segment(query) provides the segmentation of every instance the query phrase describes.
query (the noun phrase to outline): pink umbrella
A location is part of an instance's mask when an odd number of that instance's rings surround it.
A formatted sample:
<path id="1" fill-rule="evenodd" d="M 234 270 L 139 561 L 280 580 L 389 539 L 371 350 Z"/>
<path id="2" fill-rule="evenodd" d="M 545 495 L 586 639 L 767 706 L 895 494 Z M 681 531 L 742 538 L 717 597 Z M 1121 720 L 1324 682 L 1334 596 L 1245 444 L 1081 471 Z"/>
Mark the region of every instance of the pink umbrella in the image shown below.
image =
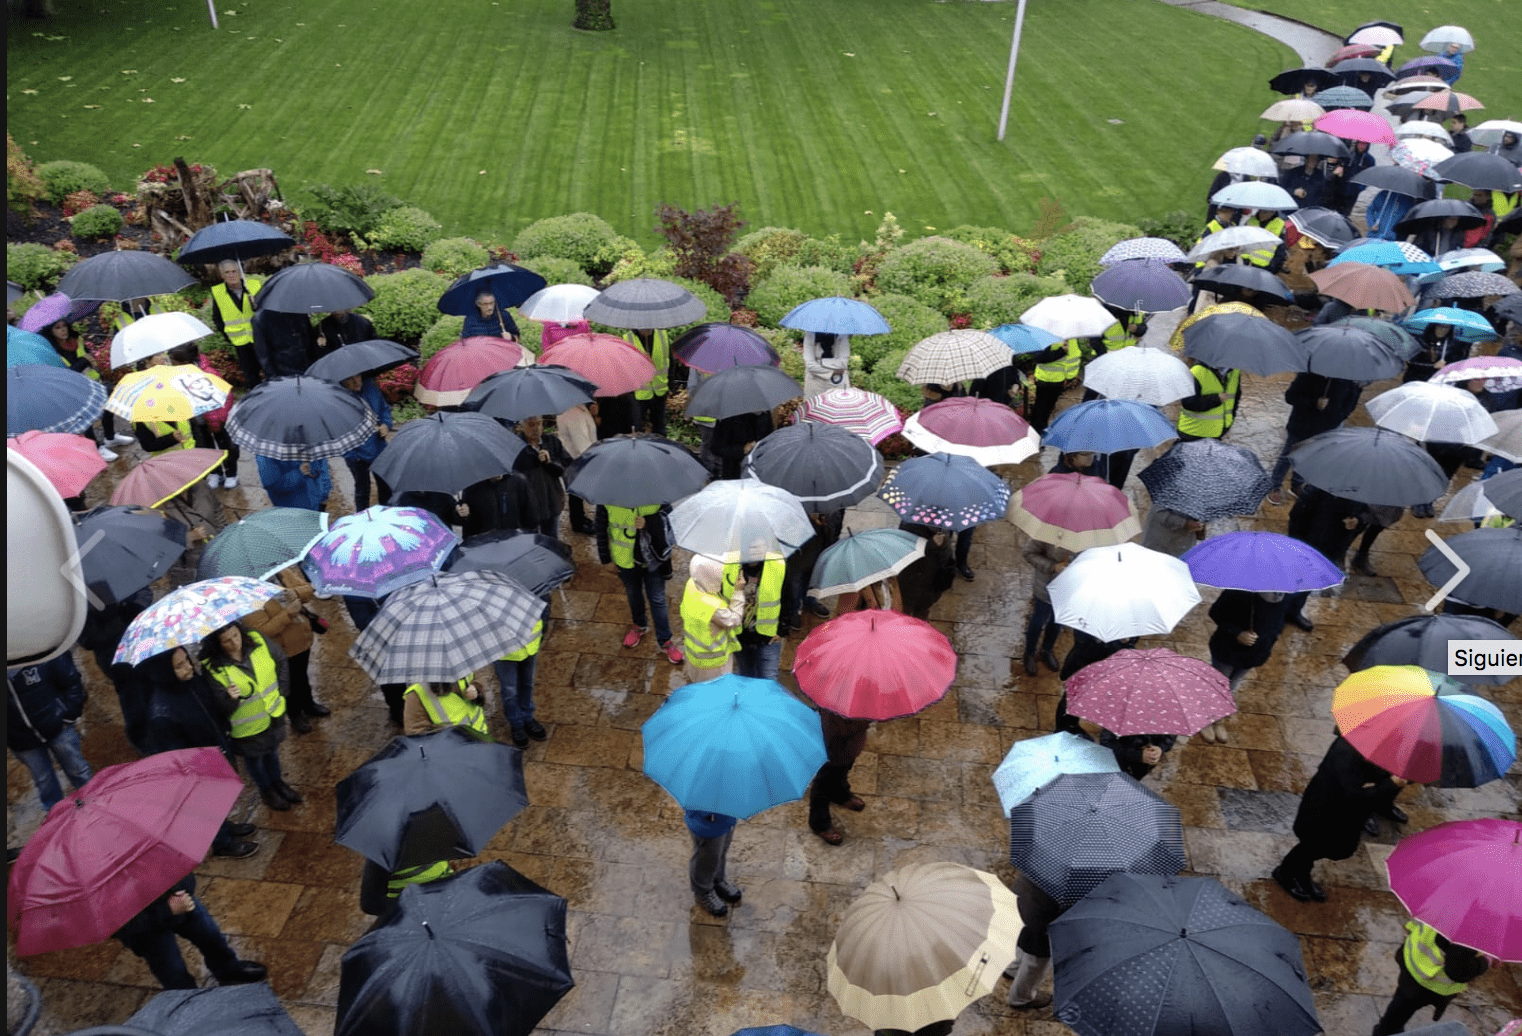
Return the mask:
<path id="1" fill-rule="evenodd" d="M 1522 360 L 1504 356 L 1474 356 L 1447 365 L 1431 377 L 1430 381 L 1440 384 L 1456 385 L 1475 380 L 1484 380 L 1488 391 L 1506 391 L 1522 386 Z"/>
<path id="2" fill-rule="evenodd" d="M 1403 839 L 1386 861 L 1390 887 L 1413 917 L 1433 927 L 1450 940 L 1509 962 L 1522 962 L 1522 822 L 1492 818 L 1443 823 Z"/>
<path id="3" fill-rule="evenodd" d="M 1134 507 L 1127 496 L 1102 479 L 1071 472 L 1041 476 L 1015 493 L 1009 516 L 1010 521 L 1035 539 L 1075 551 L 1125 542 L 1142 531 Z"/>
<path id="4" fill-rule="evenodd" d="M 604 397 L 621 395 L 635 390 L 650 381 L 655 372 L 654 364 L 645 352 L 618 337 L 602 333 L 583 333 L 569 336 L 558 341 L 541 355 L 539 363 L 565 366 L 591 380 L 598 386 L 595 395 Z"/>
<path id="5" fill-rule="evenodd" d="M 79 495 L 93 478 L 108 467 L 98 452 L 93 441 L 80 435 L 28 431 L 7 440 L 8 448 L 13 449 L 37 466 L 52 485 L 66 498 Z"/>
<path id="6" fill-rule="evenodd" d="M 149 458 L 137 466 L 124 477 L 113 492 L 109 501 L 113 505 L 137 505 L 156 509 L 218 468 L 225 458 L 225 451 L 200 448 L 172 450 Z"/>
<path id="7" fill-rule="evenodd" d="M 415 397 L 424 404 L 435 406 L 456 406 L 463 403 L 473 389 L 489 376 L 515 367 L 524 355 L 522 348 L 505 339 L 493 336 L 474 336 L 458 340 L 441 350 L 427 361 L 420 374 L 414 390 Z"/>
<path id="8" fill-rule="evenodd" d="M 904 425 L 895 406 L 883 396 L 857 388 L 831 389 L 806 399 L 794 415 L 795 421 L 810 421 L 839 425 L 866 439 L 874 445 L 902 429 Z"/>
<path id="9" fill-rule="evenodd" d="M 19 325 L 22 330 L 40 333 L 59 320 L 69 318 L 73 308 L 73 302 L 68 296 L 61 293 L 54 293 L 41 299 L 30 307 L 20 318 Z"/>
<path id="10" fill-rule="evenodd" d="M 1078 671 L 1067 681 L 1068 707 L 1073 714 L 1092 721 L 1117 734 L 1167 734 L 1190 735 L 1237 711 L 1227 678 L 1203 660 L 1181 656 L 1166 648 L 1141 650 L 1127 649 Z"/>
<path id="11" fill-rule="evenodd" d="M 956 675 L 957 655 L 946 636 L 927 622 L 895 612 L 875 609 L 849 613 L 816 627 L 798 648 L 793 669 L 800 688 L 822 708 L 849 718 L 884 720 L 915 714 L 942 698 Z"/>
<path id="12" fill-rule="evenodd" d="M 905 425 L 904 434 L 914 444 L 929 453 L 944 452 L 968 456 L 985 466 L 1017 463 L 1040 451 L 1040 436 L 1026 421 L 1007 406 L 992 400 L 959 396 L 930 405 L 911 417 Z"/>
<path id="13" fill-rule="evenodd" d="M 1345 140 L 1394 145 L 1397 140 L 1390 126 L 1383 117 L 1370 112 L 1348 109 L 1339 109 L 1329 112 L 1314 122 L 1315 129 L 1330 133 Z"/>

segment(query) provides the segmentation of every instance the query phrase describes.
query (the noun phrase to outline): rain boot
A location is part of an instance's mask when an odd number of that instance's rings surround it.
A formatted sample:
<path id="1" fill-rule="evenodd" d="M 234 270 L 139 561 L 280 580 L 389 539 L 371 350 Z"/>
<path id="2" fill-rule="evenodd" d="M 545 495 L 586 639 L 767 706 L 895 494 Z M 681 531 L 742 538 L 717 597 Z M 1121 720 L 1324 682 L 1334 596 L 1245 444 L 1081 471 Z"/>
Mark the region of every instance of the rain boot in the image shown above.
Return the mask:
<path id="1" fill-rule="evenodd" d="M 1051 958 L 1034 956 L 1022 952 L 1017 962 L 1015 974 L 1006 999 L 1010 1007 L 1029 1009 L 1044 1007 L 1051 1003 L 1051 995 L 1037 992 L 1051 970 Z"/>

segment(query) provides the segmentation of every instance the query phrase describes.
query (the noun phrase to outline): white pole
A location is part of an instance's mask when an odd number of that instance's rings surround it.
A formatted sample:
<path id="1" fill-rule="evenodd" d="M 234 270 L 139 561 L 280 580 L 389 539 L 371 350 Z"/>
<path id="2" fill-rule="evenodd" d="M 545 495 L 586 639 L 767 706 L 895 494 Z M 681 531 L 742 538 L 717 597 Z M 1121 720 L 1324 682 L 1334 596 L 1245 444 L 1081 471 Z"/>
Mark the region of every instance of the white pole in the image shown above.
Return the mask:
<path id="1" fill-rule="evenodd" d="M 1002 141 L 1005 135 L 1016 68 L 1017 59 L 1026 7 L 1026 0 L 1018 0 L 1017 12 L 1015 20 L 1004 94 L 998 127 L 997 140 Z"/>
<path id="2" fill-rule="evenodd" d="M 208 5 L 211 23 L 214 30 L 219 28 L 216 10 L 215 9 L 215 0 L 208 0 Z"/>

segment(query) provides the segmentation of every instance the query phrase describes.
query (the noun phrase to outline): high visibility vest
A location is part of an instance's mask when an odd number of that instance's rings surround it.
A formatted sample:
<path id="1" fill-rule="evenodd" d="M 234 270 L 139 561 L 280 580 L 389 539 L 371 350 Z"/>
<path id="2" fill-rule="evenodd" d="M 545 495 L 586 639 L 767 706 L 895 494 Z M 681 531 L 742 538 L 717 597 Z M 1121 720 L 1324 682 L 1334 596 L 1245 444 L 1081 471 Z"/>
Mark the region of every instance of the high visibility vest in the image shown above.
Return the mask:
<path id="1" fill-rule="evenodd" d="M 1214 370 L 1200 364 L 1191 366 L 1191 372 L 1200 385 L 1202 394 L 1220 394 L 1221 403 L 1207 411 L 1180 410 L 1177 428 L 1180 433 L 1203 438 L 1220 438 L 1232 426 L 1240 383 L 1240 370 L 1229 370 L 1224 385 Z"/>
<path id="2" fill-rule="evenodd" d="M 539 652 L 544 625 L 542 620 L 537 621 L 532 633 L 532 640 L 522 648 L 502 656 L 501 661 L 516 662 L 525 660 Z"/>
<path id="3" fill-rule="evenodd" d="M 483 735 L 489 735 L 487 723 L 483 708 L 476 702 L 471 702 L 459 694 L 449 694 L 441 698 L 433 693 L 425 684 L 413 684 L 406 688 L 405 694 L 416 694 L 420 699 L 430 720 L 439 727 L 459 725 L 467 726 Z M 468 679 L 456 682 L 461 689 L 468 685 Z"/>
<path id="4" fill-rule="evenodd" d="M 447 859 L 429 864 L 400 869 L 392 874 L 387 883 L 387 899 L 396 899 L 408 884 L 424 884 L 438 880 L 453 872 Z"/>
<path id="5" fill-rule="evenodd" d="M 77 347 L 73 355 L 79 359 L 84 359 L 88 361 L 90 358 L 82 341 Z M 88 377 L 98 381 L 100 380 L 100 374 L 92 365 L 85 368 L 83 372 Z"/>
<path id="6" fill-rule="evenodd" d="M 242 306 L 235 304 L 226 285 L 219 283 L 212 288 L 211 296 L 222 319 L 225 337 L 235 346 L 252 344 L 253 338 L 251 321 L 254 311 L 254 296 L 262 286 L 262 278 L 250 277 L 245 280 Z"/>
<path id="7" fill-rule="evenodd" d="M 776 637 L 781 610 L 781 597 L 785 574 L 785 563 L 777 559 L 766 559 L 763 563 L 759 588 L 748 600 L 743 628 L 752 628 L 761 636 Z M 725 594 L 729 594 L 741 580 L 744 571 L 739 563 L 725 565 L 722 588 Z"/>
<path id="8" fill-rule="evenodd" d="M 1197 245 L 1210 235 L 1226 229 L 1226 225 L 1224 225 L 1216 218 L 1212 218 L 1207 224 L 1202 233 L 1195 243 Z M 1195 269 L 1202 269 L 1205 265 L 1205 261 L 1202 259 L 1195 263 Z"/>
<path id="9" fill-rule="evenodd" d="M 1118 321 L 1105 330 L 1102 339 L 1108 353 L 1139 344 L 1139 340 L 1130 325 L 1125 322 Z"/>
<path id="10" fill-rule="evenodd" d="M 1409 933 L 1403 945 L 1403 961 L 1408 972 L 1423 987 L 1440 996 L 1453 996 L 1467 988 L 1467 983 L 1453 982 L 1444 971 L 1445 955 L 1436 942 L 1438 933 L 1433 927 L 1414 920 L 1405 923 Z"/>
<path id="11" fill-rule="evenodd" d="M 668 392 L 668 383 L 670 356 L 670 343 L 669 332 L 664 329 L 655 329 L 652 336 L 651 349 L 649 354 L 655 368 L 654 374 L 650 381 L 635 391 L 635 399 L 648 400 L 657 395 L 665 396 Z M 631 329 L 624 334 L 623 339 L 643 351 L 643 346 L 637 334 Z"/>
<path id="12" fill-rule="evenodd" d="M 183 433 L 185 439 L 161 450 L 155 451 L 152 455 L 156 456 L 178 450 L 195 448 L 195 443 L 189 420 L 174 422 L 164 422 L 156 421 L 144 422 L 155 436 L 164 436 L 178 432 Z"/>
<path id="13" fill-rule="evenodd" d="M 1522 200 L 1522 194 L 1517 193 L 1507 194 L 1497 191 L 1492 191 L 1492 207 L 1497 224 L 1504 219 L 1518 204 L 1519 200 Z"/>
<path id="14" fill-rule="evenodd" d="M 714 613 L 727 606 L 726 600 L 701 590 L 690 578 L 684 591 L 680 609 L 684 630 L 685 660 L 697 668 L 713 668 L 723 665 L 726 659 L 740 647 L 735 629 L 728 628 L 715 631 L 712 626 Z"/>
<path id="15" fill-rule="evenodd" d="M 1266 245 L 1243 253 L 1244 257 L 1253 265 L 1259 267 L 1267 267 L 1271 262 L 1277 250 L 1278 245 Z M 1282 238 L 1286 224 L 1284 218 L 1277 217 L 1262 225 L 1262 229 Z"/>
<path id="16" fill-rule="evenodd" d="M 1066 350 L 1065 355 L 1055 360 L 1038 364 L 1035 368 L 1035 378 L 1039 381 L 1062 383 L 1079 377 L 1081 362 L 1081 346 L 1078 339 L 1069 339 L 1064 344 Z"/>
<path id="17" fill-rule="evenodd" d="M 660 511 L 660 505 L 652 505 L 635 508 L 626 508 L 608 505 L 606 509 L 608 516 L 609 553 L 614 563 L 620 568 L 632 570 L 635 566 L 634 546 L 637 534 L 636 519 L 653 515 Z"/>
<path id="18" fill-rule="evenodd" d="M 251 737 L 267 730 L 272 720 L 286 714 L 286 703 L 279 690 L 277 666 L 260 633 L 244 632 L 247 657 L 253 668 L 252 677 L 240 666 L 207 666 L 207 674 L 225 689 L 237 688 L 239 703 L 230 720 L 232 738 Z"/>

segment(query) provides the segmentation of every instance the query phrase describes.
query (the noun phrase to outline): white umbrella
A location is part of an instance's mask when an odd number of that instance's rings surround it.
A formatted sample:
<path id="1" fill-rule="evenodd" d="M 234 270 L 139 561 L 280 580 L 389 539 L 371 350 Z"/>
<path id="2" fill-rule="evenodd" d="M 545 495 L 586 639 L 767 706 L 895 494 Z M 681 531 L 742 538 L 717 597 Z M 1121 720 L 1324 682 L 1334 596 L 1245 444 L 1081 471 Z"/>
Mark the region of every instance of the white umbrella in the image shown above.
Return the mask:
<path id="1" fill-rule="evenodd" d="M 1411 120 L 1403 123 L 1395 129 L 1395 134 L 1398 139 L 1425 138 L 1434 140 L 1446 147 L 1451 147 L 1453 141 L 1450 133 L 1439 123 L 1423 120 Z"/>
<path id="2" fill-rule="evenodd" d="M 1477 448 L 1485 452 L 1502 457 L 1514 463 L 1522 463 L 1522 410 L 1509 410 L 1493 415 L 1499 430 L 1495 434 L 1476 444 Z"/>
<path id="3" fill-rule="evenodd" d="M 1500 509 L 1488 499 L 1484 492 L 1485 480 L 1476 480 L 1465 486 L 1453 495 L 1448 504 L 1439 516 L 1440 521 L 1473 521 L 1482 520 L 1494 514 L 1500 513 Z"/>
<path id="4" fill-rule="evenodd" d="M 1439 77 L 1423 75 L 1404 78 L 1396 81 L 1386 88 L 1383 92 L 1387 99 L 1401 97 L 1406 94 L 1423 93 L 1429 93 L 1449 89 L 1449 84 Z"/>
<path id="5" fill-rule="evenodd" d="M 1472 393 L 1458 387 L 1427 382 L 1410 382 L 1375 396 L 1365 404 L 1377 427 L 1389 429 L 1423 442 L 1439 442 L 1476 444 L 1500 431 L 1498 425 Z"/>
<path id="6" fill-rule="evenodd" d="M 1500 143 L 1504 134 L 1510 133 L 1522 136 L 1522 122 L 1506 119 L 1496 119 L 1483 122 L 1468 131 L 1473 143 L 1485 146 L 1492 146 Z"/>
<path id="7" fill-rule="evenodd" d="M 1251 249 L 1280 243 L 1279 237 L 1260 226 L 1247 225 L 1228 227 L 1208 235 L 1200 240 L 1185 257 L 1189 260 L 1200 261 L 1217 252 L 1232 249 Z"/>
<path id="8" fill-rule="evenodd" d="M 1048 587 L 1058 623 L 1084 631 L 1106 642 L 1137 636 L 1168 633 L 1201 599 L 1187 564 L 1175 557 L 1130 542 L 1111 546 L 1089 548 L 1076 556 L 1065 571 L 1052 580 Z"/>
<path id="9" fill-rule="evenodd" d="M 1293 210 L 1300 207 L 1288 191 L 1276 184 L 1259 181 L 1244 181 L 1223 187 L 1210 198 L 1214 204 L 1249 209 Z"/>
<path id="10" fill-rule="evenodd" d="M 728 563 L 758 561 L 790 555 L 814 535 L 814 529 L 801 503 L 791 493 L 751 478 L 713 482 L 697 493 L 676 504 L 671 513 L 671 521 L 676 544 L 694 552 Z"/>
<path id="11" fill-rule="evenodd" d="M 1292 98 L 1278 101 L 1262 112 L 1260 118 L 1267 120 L 1285 122 L 1293 121 L 1312 122 L 1326 114 L 1325 109 L 1313 101 L 1301 98 Z"/>
<path id="12" fill-rule="evenodd" d="M 1391 149 L 1391 156 L 1397 164 L 1430 177 L 1435 177 L 1430 168 L 1454 155 L 1454 151 L 1437 141 L 1422 137 L 1412 137 L 1403 140 Z"/>
<path id="13" fill-rule="evenodd" d="M 1422 49 L 1434 53 L 1443 53 L 1450 44 L 1458 44 L 1460 53 L 1467 53 L 1476 49 L 1473 37 L 1467 29 L 1456 25 L 1443 25 L 1429 31 L 1419 44 Z"/>
<path id="14" fill-rule="evenodd" d="M 984 330 L 956 329 L 937 333 L 922 340 L 909 350 L 897 371 L 897 377 L 912 384 L 931 384 L 952 385 L 967 380 L 984 377 L 1012 363 L 1011 348 Z"/>
<path id="15" fill-rule="evenodd" d="M 1110 352 L 1091 361 L 1084 371 L 1084 386 L 1107 398 L 1136 401 L 1162 407 L 1194 393 L 1194 382 L 1188 366 L 1171 353 L 1164 350 L 1137 346 Z"/>
<path id="16" fill-rule="evenodd" d="M 213 330 L 193 315 L 184 312 L 153 313 L 138 319 L 117 333 L 112 339 L 110 355 L 112 369 L 122 367 L 167 351 L 175 347 L 213 334 Z"/>
<path id="17" fill-rule="evenodd" d="M 577 284 L 558 284 L 548 286 L 536 292 L 518 306 L 520 314 L 529 319 L 544 322 L 569 323 L 584 319 L 583 313 L 586 307 L 600 293 L 593 287 Z"/>
<path id="18" fill-rule="evenodd" d="M 1404 41 L 1401 32 L 1384 25 L 1370 25 L 1360 29 L 1348 37 L 1346 42 L 1350 44 L 1364 44 L 1381 47 L 1402 45 Z"/>
<path id="19" fill-rule="evenodd" d="M 1040 328 L 1063 339 L 1093 337 L 1101 335 L 1118 320 L 1105 307 L 1092 297 L 1073 294 L 1064 294 L 1043 299 L 1021 314 L 1019 322 Z"/>
<path id="20" fill-rule="evenodd" d="M 1214 170 L 1247 176 L 1258 177 L 1277 178 L 1279 171 L 1276 161 L 1266 152 L 1254 147 L 1235 147 L 1222 154 L 1212 166 Z"/>
<path id="21" fill-rule="evenodd" d="M 1434 259 L 1442 270 L 1449 273 L 1464 270 L 1475 270 L 1485 272 L 1499 272 L 1505 268 L 1507 262 L 1494 251 L 1484 248 L 1464 248 L 1443 253 Z"/>

